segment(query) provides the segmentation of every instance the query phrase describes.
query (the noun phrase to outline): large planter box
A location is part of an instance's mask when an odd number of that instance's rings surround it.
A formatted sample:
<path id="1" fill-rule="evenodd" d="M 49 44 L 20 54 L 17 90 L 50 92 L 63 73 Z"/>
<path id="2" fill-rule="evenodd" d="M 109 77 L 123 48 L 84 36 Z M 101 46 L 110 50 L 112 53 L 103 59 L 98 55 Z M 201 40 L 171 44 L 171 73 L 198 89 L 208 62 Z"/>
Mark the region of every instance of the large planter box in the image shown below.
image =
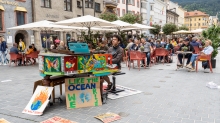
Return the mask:
<path id="1" fill-rule="evenodd" d="M 216 68 L 216 59 L 211 59 L 212 68 Z M 209 63 L 207 68 L 211 68 L 209 66 Z"/>

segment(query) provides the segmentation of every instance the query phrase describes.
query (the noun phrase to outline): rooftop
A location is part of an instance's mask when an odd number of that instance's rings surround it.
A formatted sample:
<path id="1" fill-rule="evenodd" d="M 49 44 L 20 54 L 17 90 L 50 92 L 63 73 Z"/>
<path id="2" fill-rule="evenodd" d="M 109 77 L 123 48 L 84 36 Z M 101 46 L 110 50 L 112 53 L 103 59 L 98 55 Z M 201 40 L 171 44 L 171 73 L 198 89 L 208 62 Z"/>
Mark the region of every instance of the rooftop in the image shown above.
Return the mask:
<path id="1" fill-rule="evenodd" d="M 187 12 L 184 13 L 185 18 L 186 17 L 199 16 L 210 16 L 204 12 L 203 12 L 196 10 L 195 11 Z"/>

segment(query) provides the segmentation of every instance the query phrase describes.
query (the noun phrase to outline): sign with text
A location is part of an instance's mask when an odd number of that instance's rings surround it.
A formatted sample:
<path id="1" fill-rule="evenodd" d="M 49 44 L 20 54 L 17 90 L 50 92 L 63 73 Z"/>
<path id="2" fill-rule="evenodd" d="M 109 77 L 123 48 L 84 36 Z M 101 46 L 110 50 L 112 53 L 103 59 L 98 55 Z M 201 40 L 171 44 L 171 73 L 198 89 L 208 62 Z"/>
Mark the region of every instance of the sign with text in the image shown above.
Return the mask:
<path id="1" fill-rule="evenodd" d="M 39 123 L 78 123 L 67 119 L 66 119 L 56 116 L 55 116 L 51 118 L 41 122 Z"/>
<path id="2" fill-rule="evenodd" d="M 100 88 L 100 78 L 98 77 L 84 77 L 82 78 L 71 78 L 65 79 L 65 85 L 66 101 L 67 109 L 73 109 L 77 108 L 93 106 L 97 106 L 102 105 L 101 99 Z"/>
<path id="3" fill-rule="evenodd" d="M 112 113 L 108 112 L 107 113 L 101 114 L 97 116 L 94 117 L 100 120 L 105 123 L 109 123 L 120 119 L 122 118 L 117 114 Z"/>
<path id="4" fill-rule="evenodd" d="M 42 115 L 44 110 L 46 107 L 49 101 L 49 99 L 48 101 L 50 95 L 51 95 L 53 88 L 54 87 L 38 86 L 37 87 L 31 99 L 28 104 L 25 108 L 22 113 L 24 113 L 34 115 Z"/>

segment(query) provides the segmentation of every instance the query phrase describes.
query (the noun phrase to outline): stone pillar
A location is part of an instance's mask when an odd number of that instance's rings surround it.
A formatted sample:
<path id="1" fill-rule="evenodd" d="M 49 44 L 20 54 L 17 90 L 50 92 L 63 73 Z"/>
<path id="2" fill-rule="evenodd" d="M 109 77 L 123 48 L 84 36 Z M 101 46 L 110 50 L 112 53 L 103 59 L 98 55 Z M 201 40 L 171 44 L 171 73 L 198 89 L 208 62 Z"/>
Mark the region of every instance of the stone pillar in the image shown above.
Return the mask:
<path id="1" fill-rule="evenodd" d="M 63 33 L 63 40 L 66 46 L 67 43 L 66 38 L 66 34 L 68 33 L 64 32 Z"/>
<path id="2" fill-rule="evenodd" d="M 40 31 L 34 31 L 34 42 L 35 46 L 38 50 L 42 50 L 43 48 L 42 49 L 42 44 L 41 40 Z"/>

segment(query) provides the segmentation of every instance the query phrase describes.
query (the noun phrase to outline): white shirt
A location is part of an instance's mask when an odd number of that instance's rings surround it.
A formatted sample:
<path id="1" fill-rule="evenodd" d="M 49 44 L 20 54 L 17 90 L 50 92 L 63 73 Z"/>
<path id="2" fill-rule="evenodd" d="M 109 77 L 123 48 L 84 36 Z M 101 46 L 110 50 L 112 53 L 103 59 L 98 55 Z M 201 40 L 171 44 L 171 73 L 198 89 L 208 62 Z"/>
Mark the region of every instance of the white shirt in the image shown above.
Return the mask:
<path id="1" fill-rule="evenodd" d="M 207 55 L 212 53 L 214 49 L 213 48 L 213 47 L 209 45 L 209 46 L 204 48 L 202 52 Z"/>

